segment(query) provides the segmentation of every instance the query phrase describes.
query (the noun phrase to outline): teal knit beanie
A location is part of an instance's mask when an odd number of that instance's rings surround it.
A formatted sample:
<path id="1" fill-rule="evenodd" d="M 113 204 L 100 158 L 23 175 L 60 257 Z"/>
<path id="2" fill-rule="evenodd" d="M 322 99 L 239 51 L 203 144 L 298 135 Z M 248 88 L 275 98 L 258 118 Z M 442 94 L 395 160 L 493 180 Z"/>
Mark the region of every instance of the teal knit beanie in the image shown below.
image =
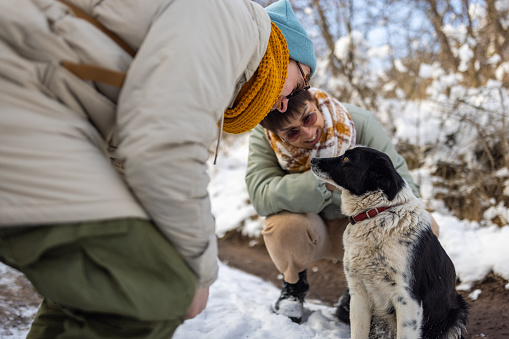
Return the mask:
<path id="1" fill-rule="evenodd" d="M 274 22 L 284 35 L 289 49 L 289 57 L 297 61 L 310 67 L 311 71 L 311 75 L 313 75 L 316 69 L 316 61 L 313 44 L 311 40 L 308 36 L 305 30 L 297 18 L 290 4 L 289 0 L 278 0 L 265 8 L 272 22 Z"/>

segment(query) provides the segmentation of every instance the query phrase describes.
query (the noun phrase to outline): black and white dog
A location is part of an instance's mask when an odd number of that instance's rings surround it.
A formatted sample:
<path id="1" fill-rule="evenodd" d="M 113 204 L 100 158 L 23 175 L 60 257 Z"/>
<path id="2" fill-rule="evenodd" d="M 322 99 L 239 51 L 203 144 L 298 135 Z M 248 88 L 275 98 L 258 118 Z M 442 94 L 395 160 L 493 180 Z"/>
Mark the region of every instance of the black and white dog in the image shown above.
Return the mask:
<path id="1" fill-rule="evenodd" d="M 351 218 L 343 236 L 344 248 L 344 269 L 351 295 L 350 318 L 352 338 L 357 339 L 370 337 L 381 337 L 373 333 L 375 329 L 386 328 L 384 337 L 437 339 L 442 338 L 461 338 L 465 332 L 468 312 L 466 302 L 455 290 L 456 277 L 454 265 L 430 228 L 430 217 L 420 199 L 416 198 L 405 181 L 396 171 L 390 159 L 386 154 L 367 147 L 355 147 L 345 152 L 343 156 L 332 158 L 311 159 L 312 171 L 320 179 L 337 187 L 342 190 L 342 212 Z"/>

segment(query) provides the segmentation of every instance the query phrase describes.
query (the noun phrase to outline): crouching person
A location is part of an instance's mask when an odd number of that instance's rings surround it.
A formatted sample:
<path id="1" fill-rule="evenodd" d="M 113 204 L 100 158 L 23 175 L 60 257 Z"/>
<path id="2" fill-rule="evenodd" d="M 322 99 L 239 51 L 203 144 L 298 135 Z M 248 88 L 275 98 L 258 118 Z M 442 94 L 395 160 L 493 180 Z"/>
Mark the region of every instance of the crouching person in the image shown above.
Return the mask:
<path id="1" fill-rule="evenodd" d="M 289 317 L 296 322 L 301 322 L 304 299 L 308 291 L 307 270 L 313 261 L 327 259 L 343 260 L 342 235 L 349 221 L 341 212 L 341 192 L 316 179 L 310 169 L 310 158 L 340 156 L 352 146 L 359 144 L 375 148 L 388 154 L 398 172 L 408 183 L 418 197 L 419 188 L 409 174 L 406 162 L 396 151 L 390 139 L 371 113 L 353 105 L 341 103 L 327 93 L 315 88 L 299 92 L 288 101 L 286 113 L 282 114 L 276 110 L 269 113 L 250 135 L 248 166 L 246 176 L 248 192 L 253 205 L 258 214 L 266 217 L 262 233 L 267 250 L 277 269 L 284 277 L 281 294 L 274 306 L 275 312 Z M 349 324 L 349 295 L 347 289 L 341 296 L 336 314 L 339 319 Z"/>

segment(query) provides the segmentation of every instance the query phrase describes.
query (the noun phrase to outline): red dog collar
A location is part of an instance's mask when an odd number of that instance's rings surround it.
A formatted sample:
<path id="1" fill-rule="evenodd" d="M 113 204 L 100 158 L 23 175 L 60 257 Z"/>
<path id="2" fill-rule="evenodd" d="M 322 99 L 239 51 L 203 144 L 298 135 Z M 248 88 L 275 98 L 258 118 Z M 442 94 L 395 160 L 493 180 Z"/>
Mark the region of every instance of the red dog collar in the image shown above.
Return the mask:
<path id="1" fill-rule="evenodd" d="M 354 216 L 350 216 L 348 219 L 352 225 L 363 220 L 372 218 L 378 214 L 392 207 L 393 206 L 387 206 L 385 207 L 380 207 L 376 208 L 366 211 Z"/>

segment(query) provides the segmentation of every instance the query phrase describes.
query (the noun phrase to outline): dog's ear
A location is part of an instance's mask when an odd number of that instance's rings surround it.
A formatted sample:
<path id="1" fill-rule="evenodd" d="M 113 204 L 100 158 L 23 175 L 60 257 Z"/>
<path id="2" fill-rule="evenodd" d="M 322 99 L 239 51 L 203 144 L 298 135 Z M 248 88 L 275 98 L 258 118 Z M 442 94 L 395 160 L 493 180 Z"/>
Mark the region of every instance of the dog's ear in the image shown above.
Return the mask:
<path id="1" fill-rule="evenodd" d="M 404 181 L 394 167 L 389 157 L 384 154 L 381 158 L 377 159 L 376 170 L 372 172 L 375 173 L 372 179 L 376 181 L 375 186 L 382 190 L 387 197 L 389 201 L 392 201 L 404 186 Z"/>
<path id="2" fill-rule="evenodd" d="M 380 176 L 380 187 L 384 193 L 387 197 L 389 201 L 392 201 L 396 196 L 403 186 L 401 180 L 402 180 L 398 173 L 395 173 L 391 171 L 385 169 L 381 172 L 387 172 L 379 174 L 385 174 Z"/>

